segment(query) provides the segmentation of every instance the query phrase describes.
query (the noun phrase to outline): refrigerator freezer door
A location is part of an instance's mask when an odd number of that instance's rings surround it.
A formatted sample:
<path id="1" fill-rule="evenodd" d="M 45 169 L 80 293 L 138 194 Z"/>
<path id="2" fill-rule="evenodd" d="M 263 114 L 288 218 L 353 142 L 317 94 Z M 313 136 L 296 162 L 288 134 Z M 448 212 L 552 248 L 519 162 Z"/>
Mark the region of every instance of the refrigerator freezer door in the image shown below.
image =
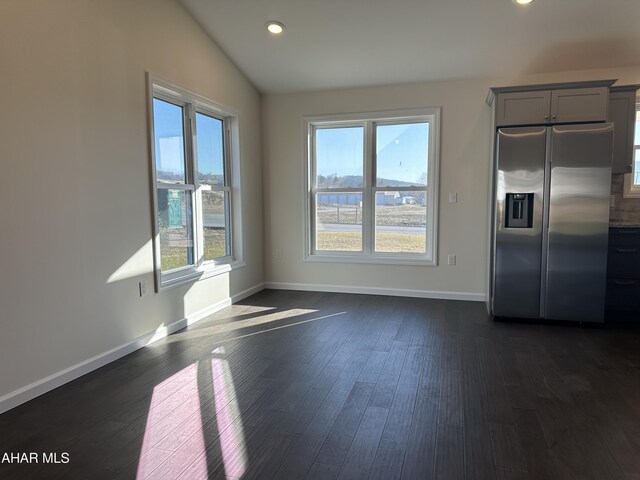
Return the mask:
<path id="1" fill-rule="evenodd" d="M 500 128 L 497 133 L 497 160 L 495 184 L 495 219 L 493 294 L 493 315 L 507 317 L 539 318 L 540 303 L 542 232 L 542 213 L 547 127 L 527 127 L 525 128 Z"/>
<path id="2" fill-rule="evenodd" d="M 613 135 L 613 124 L 573 125 L 553 127 L 551 137 L 551 165 L 549 211 L 547 267 L 543 314 L 548 319 L 594 322 L 602 322 L 604 318 L 609 212 Z"/>

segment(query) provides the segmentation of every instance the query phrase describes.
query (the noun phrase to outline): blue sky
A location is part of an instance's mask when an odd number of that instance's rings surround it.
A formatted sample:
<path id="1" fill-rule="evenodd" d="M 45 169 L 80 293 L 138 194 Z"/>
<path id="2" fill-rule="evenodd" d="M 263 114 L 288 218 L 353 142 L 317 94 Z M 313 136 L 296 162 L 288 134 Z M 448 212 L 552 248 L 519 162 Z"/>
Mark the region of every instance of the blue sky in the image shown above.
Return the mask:
<path id="1" fill-rule="evenodd" d="M 324 176 L 330 175 L 336 172 L 340 176 L 345 176 L 349 175 L 358 176 L 363 176 L 363 141 L 364 129 L 361 127 L 349 127 L 345 128 L 322 128 L 316 130 L 316 151 L 317 173 Z"/>
<path id="2" fill-rule="evenodd" d="M 377 177 L 381 178 L 406 182 L 416 182 L 427 170 L 429 127 L 429 123 L 416 123 L 400 125 L 381 125 L 376 128 Z"/>
<path id="3" fill-rule="evenodd" d="M 184 175 L 184 137 L 182 119 L 182 107 L 154 98 L 154 119 L 156 162 L 156 170 Z M 198 170 L 203 174 L 221 175 L 223 171 L 223 122 L 219 120 L 200 113 L 196 113 L 196 119 L 198 162 Z"/>
<path id="4" fill-rule="evenodd" d="M 182 120 L 182 107 L 177 106 L 154 98 L 153 103 L 155 143 L 156 161 L 156 170 L 161 171 L 184 175 L 183 127 Z"/>
<path id="5" fill-rule="evenodd" d="M 387 125 L 379 125 L 376 131 L 377 177 L 408 182 L 416 182 L 427 169 L 428 139 L 428 130 L 429 126 L 426 122 L 415 124 Z M 321 128 L 316 131 L 316 150 L 317 174 L 325 176 L 336 173 L 340 176 L 352 175 L 357 176 L 362 176 L 363 148 L 363 127 L 347 127 L 345 128 Z"/>
<path id="6" fill-rule="evenodd" d="M 219 175 L 223 174 L 223 121 L 196 112 L 197 151 L 198 153 L 198 169 L 200 173 Z"/>

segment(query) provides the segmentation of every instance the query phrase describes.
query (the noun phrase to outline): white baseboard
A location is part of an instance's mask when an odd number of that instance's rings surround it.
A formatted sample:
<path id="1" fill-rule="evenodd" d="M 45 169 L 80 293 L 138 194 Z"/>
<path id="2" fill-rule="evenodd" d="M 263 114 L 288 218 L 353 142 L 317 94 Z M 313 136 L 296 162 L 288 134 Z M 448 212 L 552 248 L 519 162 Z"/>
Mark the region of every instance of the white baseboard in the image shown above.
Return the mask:
<path id="1" fill-rule="evenodd" d="M 257 293 L 266 288 L 264 283 L 259 284 L 254 286 L 250 288 L 231 296 L 231 303 L 236 303 Z"/>
<path id="2" fill-rule="evenodd" d="M 311 291 L 360 294 L 393 296 L 423 298 L 474 301 L 486 301 L 486 293 L 455 292 L 400 289 L 335 285 L 310 284 L 302 283 L 265 282 L 264 288 L 271 289 Z"/>
<path id="3" fill-rule="evenodd" d="M 7 411 L 101 367 L 188 326 L 195 323 L 232 304 L 250 296 L 264 289 L 264 284 L 260 284 L 225 299 L 163 327 L 137 338 L 130 342 L 97 355 L 77 364 L 0 397 L 0 414 Z"/>

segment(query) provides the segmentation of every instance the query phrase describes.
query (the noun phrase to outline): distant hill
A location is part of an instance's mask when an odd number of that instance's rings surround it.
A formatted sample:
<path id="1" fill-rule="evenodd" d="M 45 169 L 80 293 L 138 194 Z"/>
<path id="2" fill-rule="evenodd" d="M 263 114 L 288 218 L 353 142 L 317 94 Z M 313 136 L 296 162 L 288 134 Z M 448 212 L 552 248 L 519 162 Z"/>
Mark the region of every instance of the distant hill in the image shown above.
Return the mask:
<path id="1" fill-rule="evenodd" d="M 349 175 L 343 176 L 338 176 L 335 174 L 325 176 L 321 175 L 318 176 L 318 188 L 325 188 L 332 187 L 337 188 L 341 187 L 350 188 L 357 188 L 362 186 L 363 184 L 362 176 Z M 397 186 L 400 188 L 404 186 L 410 186 L 417 185 L 414 183 L 396 180 L 381 178 L 377 178 L 378 186 Z"/>
<path id="2" fill-rule="evenodd" d="M 170 171 L 157 170 L 156 175 L 159 182 L 164 183 L 180 183 L 184 182 L 184 174 Z M 221 186 L 224 185 L 224 179 L 223 175 L 217 174 L 206 173 L 199 172 L 199 182 L 205 184 Z"/>
<path id="3" fill-rule="evenodd" d="M 407 182 L 396 180 L 392 180 L 378 177 L 377 180 L 378 185 L 376 186 L 396 186 L 400 187 L 405 186 L 417 186 L 417 182 L 413 183 L 411 182 Z"/>

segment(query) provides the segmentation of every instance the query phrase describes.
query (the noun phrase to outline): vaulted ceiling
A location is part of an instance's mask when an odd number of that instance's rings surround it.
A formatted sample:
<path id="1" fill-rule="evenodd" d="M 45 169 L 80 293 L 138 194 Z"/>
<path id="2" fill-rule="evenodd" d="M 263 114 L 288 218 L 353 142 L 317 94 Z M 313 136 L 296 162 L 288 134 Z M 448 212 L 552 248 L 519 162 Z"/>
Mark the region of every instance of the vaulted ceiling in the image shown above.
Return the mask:
<path id="1" fill-rule="evenodd" d="M 525 7 L 516 6 L 511 0 L 180 0 L 202 26 L 262 93 L 276 93 L 459 78 L 500 76 L 615 67 L 640 66 L 640 0 L 537 0 Z M 279 36 L 270 35 L 264 26 L 268 20 L 278 20 L 286 25 L 286 31 Z"/>

